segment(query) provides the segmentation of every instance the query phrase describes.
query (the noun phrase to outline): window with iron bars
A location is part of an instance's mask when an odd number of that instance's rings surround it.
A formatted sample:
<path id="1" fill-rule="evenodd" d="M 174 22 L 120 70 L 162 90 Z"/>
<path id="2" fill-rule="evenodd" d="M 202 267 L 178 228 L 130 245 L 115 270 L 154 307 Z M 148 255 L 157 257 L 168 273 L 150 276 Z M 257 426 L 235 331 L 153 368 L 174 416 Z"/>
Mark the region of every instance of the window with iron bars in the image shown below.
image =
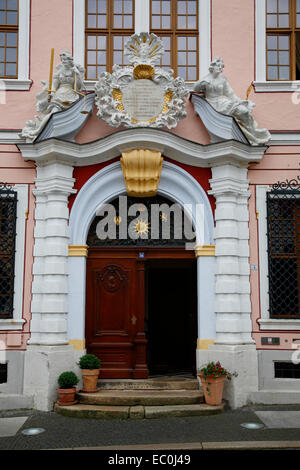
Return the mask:
<path id="1" fill-rule="evenodd" d="M 12 318 L 13 316 L 14 279 L 15 258 L 16 219 L 17 201 L 17 193 L 8 186 L 0 186 L 0 318 Z"/>
<path id="2" fill-rule="evenodd" d="M 268 254 L 270 318 L 285 319 L 300 318 L 300 188 L 289 182 L 282 185 L 279 185 L 271 191 L 267 193 L 267 216 L 268 238 Z"/>

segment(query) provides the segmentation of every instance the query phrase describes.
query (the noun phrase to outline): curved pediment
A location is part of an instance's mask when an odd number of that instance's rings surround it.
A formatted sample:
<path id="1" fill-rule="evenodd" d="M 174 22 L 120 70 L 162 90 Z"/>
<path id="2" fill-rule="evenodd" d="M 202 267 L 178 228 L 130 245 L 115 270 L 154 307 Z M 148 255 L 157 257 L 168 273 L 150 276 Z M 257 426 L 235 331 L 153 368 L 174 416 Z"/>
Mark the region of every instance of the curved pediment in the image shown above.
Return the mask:
<path id="1" fill-rule="evenodd" d="M 222 114 L 215 110 L 203 97 L 196 94 L 191 94 L 190 98 L 187 102 L 186 106 L 187 110 L 187 118 L 180 122 L 176 129 L 163 131 L 167 133 L 177 134 L 185 139 L 191 140 L 198 144 L 206 145 L 221 142 L 231 141 L 233 140 L 248 145 L 249 143 L 239 126 L 233 117 Z M 33 143 L 39 143 L 52 138 L 57 138 L 67 142 L 88 143 L 114 134 L 124 130 L 123 128 L 115 129 L 104 122 L 95 117 L 93 113 L 95 97 L 95 93 L 89 93 L 85 99 L 80 99 L 73 105 L 69 109 L 53 114 L 40 134 Z"/>
<path id="2" fill-rule="evenodd" d="M 203 145 L 181 137 L 171 132 L 160 129 L 146 128 L 120 130 L 98 140 L 82 144 L 71 142 L 56 138 L 49 138 L 40 142 L 19 144 L 24 160 L 33 160 L 40 165 L 43 161 L 57 160 L 66 162 L 76 166 L 84 166 L 108 161 L 119 156 L 124 152 L 133 149 L 147 149 L 156 150 L 166 157 L 179 162 L 200 167 L 210 167 L 222 163 L 231 163 L 235 161 L 245 165 L 252 162 L 260 161 L 267 147 L 262 146 L 253 146 L 232 140 L 207 145 Z"/>

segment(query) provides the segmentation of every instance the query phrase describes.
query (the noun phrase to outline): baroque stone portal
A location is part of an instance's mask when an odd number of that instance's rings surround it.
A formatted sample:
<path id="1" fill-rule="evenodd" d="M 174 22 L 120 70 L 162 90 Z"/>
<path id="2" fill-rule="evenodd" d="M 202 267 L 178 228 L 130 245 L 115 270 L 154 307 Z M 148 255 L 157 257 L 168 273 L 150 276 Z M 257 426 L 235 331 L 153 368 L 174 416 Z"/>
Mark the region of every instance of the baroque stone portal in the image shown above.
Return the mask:
<path id="1" fill-rule="evenodd" d="M 170 69 L 166 70 L 154 67 L 155 62 L 159 60 L 164 51 L 162 41 L 154 34 L 143 33 L 132 35 L 125 47 L 125 53 L 132 65 L 127 67 L 113 66 L 113 73 L 103 72 L 100 76 L 95 88 L 98 111 L 97 116 L 115 127 L 123 126 L 128 127 L 161 127 L 174 128 L 179 120 L 186 117 L 185 104 L 185 99 L 188 94 L 188 90 L 185 86 L 183 79 L 179 77 L 174 79 L 174 72 Z"/>

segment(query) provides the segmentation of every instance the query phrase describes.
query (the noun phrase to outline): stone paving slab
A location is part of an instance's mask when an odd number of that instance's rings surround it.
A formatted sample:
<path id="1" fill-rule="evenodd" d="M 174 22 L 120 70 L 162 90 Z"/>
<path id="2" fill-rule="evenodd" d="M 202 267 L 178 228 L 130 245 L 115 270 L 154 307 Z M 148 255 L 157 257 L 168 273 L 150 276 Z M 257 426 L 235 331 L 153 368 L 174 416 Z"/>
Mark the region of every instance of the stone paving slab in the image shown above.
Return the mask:
<path id="1" fill-rule="evenodd" d="M 256 414 L 265 425 L 269 428 L 277 428 L 281 429 L 292 428 L 300 428 L 300 411 L 255 411 Z"/>
<path id="2" fill-rule="evenodd" d="M 195 416 L 201 416 L 212 414 L 221 413 L 224 409 L 224 404 L 217 406 L 212 406 L 205 404 L 196 404 L 192 405 L 182 405 L 178 406 L 174 405 L 156 406 L 145 406 L 145 418 L 165 418 L 172 417 Z"/>
<path id="3" fill-rule="evenodd" d="M 0 418 L 0 437 L 6 437 L 15 436 L 18 431 L 24 424 L 28 418 L 28 416 L 24 416 L 26 417 L 16 417 Z"/>

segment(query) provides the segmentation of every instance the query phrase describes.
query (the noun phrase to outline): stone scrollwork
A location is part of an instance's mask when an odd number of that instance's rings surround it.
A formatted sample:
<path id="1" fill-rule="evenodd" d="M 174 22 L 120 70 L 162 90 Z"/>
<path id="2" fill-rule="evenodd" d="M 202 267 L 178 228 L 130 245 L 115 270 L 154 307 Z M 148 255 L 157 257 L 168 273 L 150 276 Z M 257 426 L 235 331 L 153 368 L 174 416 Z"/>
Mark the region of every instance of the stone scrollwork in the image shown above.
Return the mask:
<path id="1" fill-rule="evenodd" d="M 34 141 L 46 124 L 53 113 L 67 109 L 76 101 L 80 98 L 84 89 L 84 78 L 85 70 L 81 65 L 75 64 L 73 58 L 69 52 L 65 51 L 60 54 L 61 63 L 56 68 L 56 72 L 53 77 L 53 83 L 52 90 L 49 90 L 49 81 L 41 80 L 43 86 L 42 91 L 37 94 L 36 99 L 36 109 L 39 114 L 35 115 L 33 120 L 28 120 L 20 135 L 21 137 L 25 137 L 27 142 Z"/>
<path id="2" fill-rule="evenodd" d="M 155 34 L 143 33 L 133 35 L 126 44 L 125 51 L 129 61 L 132 65 L 124 67 L 114 65 L 112 74 L 105 72 L 101 74 L 95 87 L 96 97 L 95 101 L 98 108 L 97 116 L 105 121 L 113 127 L 123 126 L 128 127 L 161 127 L 174 128 L 180 119 L 186 118 L 185 104 L 188 91 L 182 78 L 174 78 L 174 72 L 170 69 L 166 70 L 153 66 L 164 52 L 162 42 Z"/>
<path id="3" fill-rule="evenodd" d="M 259 129 L 257 124 L 252 115 L 253 109 L 256 104 L 249 100 L 242 100 L 235 95 L 226 78 L 222 73 L 224 68 L 224 61 L 220 58 L 216 58 L 210 63 L 209 72 L 206 76 L 196 83 L 193 91 L 200 93 L 204 93 L 206 99 L 211 105 L 215 109 L 219 112 L 234 117 L 250 143 L 253 145 L 265 145 L 270 140 L 271 136 L 267 129 Z"/>

